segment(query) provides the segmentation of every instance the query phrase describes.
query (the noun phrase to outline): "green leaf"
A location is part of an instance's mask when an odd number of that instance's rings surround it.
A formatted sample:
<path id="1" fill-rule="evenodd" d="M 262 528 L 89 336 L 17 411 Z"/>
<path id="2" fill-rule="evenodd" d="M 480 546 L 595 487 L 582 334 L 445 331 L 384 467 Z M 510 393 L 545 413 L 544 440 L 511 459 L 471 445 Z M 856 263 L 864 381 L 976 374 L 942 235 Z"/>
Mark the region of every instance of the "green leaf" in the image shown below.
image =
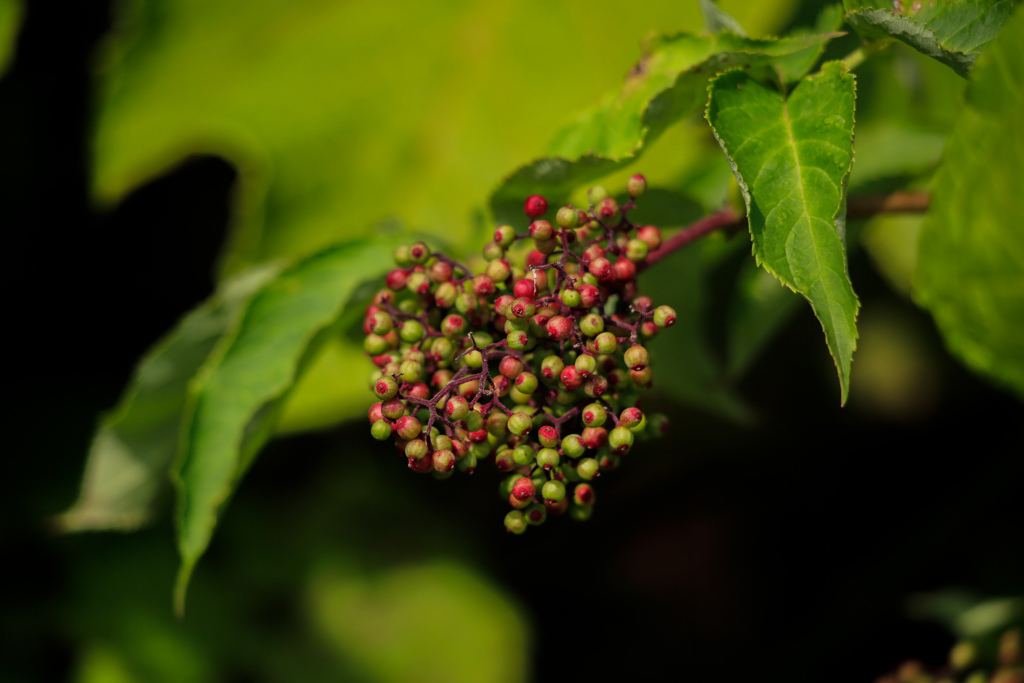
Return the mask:
<path id="1" fill-rule="evenodd" d="M 635 59 L 635 39 L 653 28 L 699 23 L 698 6 L 671 0 L 650 0 L 641 12 L 616 0 L 592 0 L 585 11 L 560 3 L 425 3 L 415 0 L 328 2 L 321 0 L 271 1 L 115 0 L 113 28 L 99 55 L 94 140 L 93 196 L 101 203 L 112 204 L 193 154 L 220 154 L 239 169 L 233 230 L 222 261 L 222 272 L 230 273 L 267 258 L 303 256 L 332 243 L 365 235 L 369 226 L 388 216 L 472 251 L 482 234 L 469 219 L 503 174 L 528 155 L 538 154 L 568 113 L 558 103 L 591 102 L 613 75 Z M 757 31 L 778 30 L 786 19 L 793 0 L 750 8 L 748 26 Z M 580 49 L 577 36 L 585 36 L 601 49 Z"/>
<path id="2" fill-rule="evenodd" d="M 519 216 L 524 197 L 542 192 L 553 206 L 562 203 L 574 189 L 632 163 L 670 126 L 698 112 L 705 102 L 707 79 L 727 69 L 768 65 L 774 58 L 792 53 L 828 39 L 832 35 L 818 35 L 787 39 L 749 39 L 726 33 L 712 36 L 684 34 L 656 37 L 644 46 L 642 59 L 631 71 L 619 92 L 580 116 L 553 140 L 548 156 L 521 167 L 508 176 L 491 196 L 491 208 L 499 221 L 510 222 Z"/>
<path id="3" fill-rule="evenodd" d="M 738 21 L 726 12 L 719 8 L 714 0 L 699 0 L 699 4 L 704 20 L 706 30 L 710 33 L 715 34 L 725 32 L 731 32 L 742 37 L 746 37 L 746 33 Z"/>
<path id="4" fill-rule="evenodd" d="M 824 52 L 827 43 L 821 42 L 796 52 L 777 58 L 773 65 L 782 82 L 788 84 L 797 82 L 810 72 Z M 796 37 L 817 34 L 832 34 L 842 27 L 844 14 L 841 4 L 826 5 L 819 14 L 814 27 L 809 29 L 797 29 L 789 33 L 789 37 Z"/>
<path id="5" fill-rule="evenodd" d="M 900 11 L 895 11 L 891 3 L 874 0 L 843 0 L 848 11 L 847 20 L 864 38 L 875 40 L 893 38 L 904 42 L 920 52 L 945 64 L 966 79 L 981 48 L 995 37 L 1010 16 L 1017 0 L 945 0 L 941 2 L 907 2 L 900 4 Z"/>
<path id="6" fill-rule="evenodd" d="M 14 50 L 18 29 L 20 25 L 22 10 L 21 3 L 17 0 L 0 0 L 0 76 L 5 72 Z"/>
<path id="7" fill-rule="evenodd" d="M 188 315 L 140 361 L 131 384 L 112 414 L 104 419 L 93 439 L 88 456 L 79 498 L 72 508 L 55 520 L 64 531 L 111 529 L 132 530 L 147 521 L 160 491 L 167 480 L 167 471 L 175 456 L 188 384 L 228 328 L 236 321 L 249 298 L 279 272 L 279 266 L 271 264 L 250 270 L 224 283 L 213 297 Z"/>
<path id="8" fill-rule="evenodd" d="M 1002 35 L 983 52 L 968 88 L 964 108 L 950 137 L 932 191 L 933 199 L 922 230 L 915 281 L 915 299 L 932 313 L 950 349 L 972 368 L 1024 396 L 1024 335 L 1020 329 L 1024 316 L 1024 211 L 1018 185 L 1024 168 L 1024 53 L 1020 49 L 1024 36 L 1024 12 L 1017 13 Z"/>
<path id="9" fill-rule="evenodd" d="M 188 582 L 195 565 L 209 543 L 219 515 L 236 484 L 270 434 L 284 398 L 296 382 L 304 361 L 311 357 L 316 343 L 338 318 L 358 284 L 385 271 L 394 245 L 380 240 L 344 243 L 313 255 L 282 273 L 252 298 L 234 331 L 220 342 L 191 383 L 182 434 L 182 446 L 174 473 L 178 491 L 178 540 L 182 562 L 176 590 L 176 607 L 181 612 Z"/>
<path id="10" fill-rule="evenodd" d="M 754 254 L 759 264 L 809 300 L 821 324 L 839 374 L 842 404 L 848 397 L 850 368 L 857 338 L 856 317 L 859 305 L 847 272 L 845 248 L 845 188 L 852 161 L 855 88 L 854 77 L 838 62 L 830 62 L 816 75 L 804 78 L 787 99 L 742 72 L 728 72 L 712 81 L 706 117 L 729 158 L 746 203 Z"/>

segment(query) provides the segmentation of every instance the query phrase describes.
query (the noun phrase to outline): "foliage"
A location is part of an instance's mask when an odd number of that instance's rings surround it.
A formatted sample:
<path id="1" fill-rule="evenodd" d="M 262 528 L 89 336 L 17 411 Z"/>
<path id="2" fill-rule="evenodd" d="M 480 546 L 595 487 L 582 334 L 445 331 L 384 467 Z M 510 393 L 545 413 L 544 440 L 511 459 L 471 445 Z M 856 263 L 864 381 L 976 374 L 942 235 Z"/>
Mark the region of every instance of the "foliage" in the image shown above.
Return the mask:
<path id="1" fill-rule="evenodd" d="M 862 246 L 893 285 L 931 313 L 953 355 L 1017 396 L 1024 396 L 1024 247 L 1016 185 L 1024 155 L 1020 110 L 1024 92 L 1024 12 L 1012 0 L 953 0 L 937 3 L 846 2 L 829 6 L 779 38 L 756 37 L 783 29 L 795 2 L 731 4 L 743 25 L 713 3 L 649 3 L 642 12 L 619 10 L 617 2 L 505 9 L 485 4 L 268 2 L 124 1 L 101 58 L 94 142 L 94 199 L 108 207 L 194 153 L 218 153 L 240 168 L 232 235 L 222 254 L 217 291 L 145 355 L 118 405 L 95 431 L 78 502 L 59 519 L 66 530 L 129 529 L 162 517 L 169 472 L 178 484 L 179 605 L 190 577 L 249 467 L 272 435 L 319 428 L 353 419 L 362 411 L 369 368 L 358 345 L 360 313 L 386 270 L 393 245 L 413 233 L 462 256 L 476 253 L 497 221 L 522 225 L 522 198 L 540 192 L 552 203 L 586 204 L 581 187 L 598 179 L 621 197 L 626 175 L 642 169 L 650 180 L 649 201 L 630 217 L 672 231 L 709 214 L 747 215 L 753 259 L 738 221 L 663 259 L 641 275 L 641 286 L 678 311 L 676 328 L 650 345 L 664 378 L 654 394 L 740 423 L 755 419 L 738 384 L 786 323 L 810 302 L 838 372 L 842 402 L 873 380 L 855 364 L 859 304 L 846 262 Z M 445 563 L 389 572 L 348 565 L 373 542 L 345 543 L 347 557 L 316 570 L 307 623 L 365 677 L 407 679 L 410 663 L 394 660 L 380 634 L 403 629 L 405 604 L 454 606 L 451 630 L 476 637 L 481 661 L 501 661 L 488 680 L 514 680 L 522 675 L 522 618 L 493 586 Z M 932 200 L 926 216 L 847 216 L 848 198 L 929 188 Z M 125 663 L 98 641 L 88 645 L 81 680 L 98 680 L 152 664 Z M 352 486 L 322 496 L 349 501 L 335 512 L 346 520 L 388 511 Z M 108 638 L 134 637 L 132 598 L 103 583 L 123 619 Z M 9 42 L 18 24 L 19 4 L 0 0 L 0 47 Z M 378 620 L 379 633 L 337 619 L 340 611 Z M 406 632 L 401 641 L 424 657 L 445 655 Z M 186 663 L 214 644 L 176 643 Z M 198 574 L 196 602 L 222 600 Z M 171 640 L 165 627 L 149 623 L 138 637 Z M 633 69 L 634 39 L 653 26 L 665 31 L 646 38 Z M 258 530 L 243 546 L 252 558 L 265 551 Z M 429 519 L 428 511 L 402 509 L 402 518 Z M 708 31 L 672 29 L 699 24 L 698 4 Z M 358 443 L 346 455 L 374 458 Z M 242 575 L 251 567 L 240 561 L 226 570 Z M 214 679 L 197 664 L 195 680 Z M 511 623 L 514 643 L 499 642 Z M 173 680 L 168 668 L 149 680 Z M 622 85 L 599 97 L 625 71 Z M 450 680 L 475 679 L 468 668 Z M 567 35 L 587 35 L 586 48 Z M 317 547 L 332 547 L 326 531 Z"/>

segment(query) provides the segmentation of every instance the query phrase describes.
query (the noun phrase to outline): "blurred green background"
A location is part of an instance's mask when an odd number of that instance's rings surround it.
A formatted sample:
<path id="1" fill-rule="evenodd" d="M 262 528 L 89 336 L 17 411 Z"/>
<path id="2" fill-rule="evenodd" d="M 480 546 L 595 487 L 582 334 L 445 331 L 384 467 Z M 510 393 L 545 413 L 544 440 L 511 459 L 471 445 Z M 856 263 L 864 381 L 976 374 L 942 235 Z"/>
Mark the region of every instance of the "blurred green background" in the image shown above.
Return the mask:
<path id="1" fill-rule="evenodd" d="M 510 681 L 682 675 L 698 680 L 869 680 L 910 656 L 941 662 L 954 634 L 907 611 L 908 596 L 959 585 L 979 596 L 1024 594 L 1024 558 L 1019 542 L 1022 427 L 1019 403 L 970 374 L 946 354 L 931 319 L 908 300 L 919 218 L 886 218 L 850 226 L 864 246 L 851 253 L 851 276 L 864 305 L 849 407 L 839 410 L 833 368 L 811 312 L 782 300 L 770 313 L 785 322 L 779 337 L 729 351 L 728 294 L 737 282 L 753 301 L 775 300 L 780 288 L 750 268 L 747 236 L 711 240 L 650 272 L 643 284 L 656 299 L 688 311 L 693 324 L 659 340 L 660 385 L 650 404 L 673 419 L 672 440 L 646 445 L 600 488 L 601 504 L 587 525 L 562 521 L 507 539 L 489 472 L 440 482 L 413 477 L 388 449 L 371 444 L 359 416 L 368 404 L 361 352 L 341 337 L 319 357 L 286 410 L 282 432 L 329 429 L 275 440 L 240 488 L 194 581 L 186 620 L 172 618 L 170 596 L 177 559 L 168 517 L 138 533 L 55 536 L 46 521 L 73 502 L 94 423 L 114 404 L 135 360 L 227 273 L 377 230 L 415 230 L 464 255 L 478 250 L 490 228 L 486 198 L 506 174 L 543 153 L 555 133 L 577 113 L 615 91 L 650 31 L 702 30 L 697 2 L 389 2 L 137 0 L 21 3 L 0 0 L 2 222 L 11 241 L 5 272 L 19 347 L 11 375 L 0 540 L 9 575 L 0 589 L 0 681 Z M 857 157 L 851 193 L 927 186 L 966 83 L 942 66 L 898 45 L 858 70 Z M 672 128 L 637 166 L 607 179 L 614 192 L 638 169 L 658 188 L 637 218 L 679 227 L 720 206 L 733 190 L 729 168 L 702 120 Z M 813 23 L 820 2 L 723 2 L 754 37 Z M 857 45 L 849 36 L 830 47 L 840 56 Z"/>

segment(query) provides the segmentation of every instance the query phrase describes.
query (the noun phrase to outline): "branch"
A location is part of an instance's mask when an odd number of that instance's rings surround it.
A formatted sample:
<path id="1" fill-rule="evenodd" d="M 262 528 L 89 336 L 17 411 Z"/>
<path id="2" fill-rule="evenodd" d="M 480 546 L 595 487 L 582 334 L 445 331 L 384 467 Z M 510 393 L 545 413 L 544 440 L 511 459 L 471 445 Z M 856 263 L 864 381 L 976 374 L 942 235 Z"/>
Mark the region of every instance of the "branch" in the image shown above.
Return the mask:
<path id="1" fill-rule="evenodd" d="M 645 270 L 685 246 L 717 230 L 735 230 L 741 228 L 747 220 L 729 207 L 697 221 L 664 241 L 657 250 L 649 254 L 645 260 L 637 264 L 637 273 Z M 879 214 L 898 213 L 921 213 L 928 209 L 930 198 L 927 192 L 896 192 L 889 195 L 871 195 L 849 198 L 847 204 L 847 218 L 852 219 L 868 218 Z"/>

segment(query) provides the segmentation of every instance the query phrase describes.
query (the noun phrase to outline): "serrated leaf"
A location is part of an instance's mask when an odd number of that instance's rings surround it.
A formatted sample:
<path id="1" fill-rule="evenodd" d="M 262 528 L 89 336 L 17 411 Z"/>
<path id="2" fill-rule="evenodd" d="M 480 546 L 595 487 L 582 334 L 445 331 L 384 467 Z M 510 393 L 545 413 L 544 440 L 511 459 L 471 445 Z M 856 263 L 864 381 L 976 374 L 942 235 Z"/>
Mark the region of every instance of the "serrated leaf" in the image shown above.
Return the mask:
<path id="1" fill-rule="evenodd" d="M 298 377 L 302 362 L 310 357 L 312 344 L 339 316 L 358 284 L 383 272 L 389 263 L 394 243 L 368 240 L 341 244 L 313 255 L 280 274 L 251 299 L 235 330 L 220 342 L 191 384 L 182 433 L 182 447 L 174 472 L 178 493 L 178 541 L 182 562 L 175 595 L 177 610 L 182 611 L 187 584 L 194 566 L 209 544 L 217 519 L 237 482 L 271 432 L 276 414 Z"/>
<path id="2" fill-rule="evenodd" d="M 891 3 L 883 3 L 879 0 L 843 0 L 848 11 L 847 20 L 864 38 L 875 40 L 893 38 L 902 41 L 920 52 L 945 64 L 962 76 L 967 77 L 981 48 L 995 37 L 1010 16 L 1017 0 L 944 0 L 940 2 L 903 2 L 897 11 Z"/>
<path id="3" fill-rule="evenodd" d="M 1024 396 L 1024 334 L 1020 331 L 1024 313 L 1024 213 L 1019 187 L 1024 165 L 1024 54 L 1019 47 L 1024 39 L 1024 11 L 1018 11 L 1005 30 L 982 54 L 967 90 L 965 105 L 949 138 L 932 191 L 932 201 L 922 230 L 915 281 L 915 299 L 932 313 L 950 349 L 970 367 Z"/>
<path id="4" fill-rule="evenodd" d="M 635 161 L 670 126 L 698 112 L 706 100 L 706 85 L 709 78 L 727 69 L 744 68 L 767 65 L 776 57 L 789 54 L 829 39 L 833 35 L 818 35 L 781 39 L 750 39 L 726 33 L 712 36 L 681 34 L 657 37 L 645 44 L 643 56 L 627 77 L 620 91 L 580 116 L 553 139 L 548 156 L 521 167 L 508 176 L 490 197 L 492 211 L 500 222 L 510 222 L 519 216 L 524 198 L 535 193 L 543 193 L 552 205 L 562 203 L 573 189 L 607 175 Z"/>
<path id="5" fill-rule="evenodd" d="M 826 43 L 821 42 L 788 55 L 777 58 L 772 65 L 782 82 L 788 84 L 797 82 L 810 72 L 824 52 Z M 818 34 L 830 34 L 840 30 L 843 24 L 844 12 L 841 4 L 826 5 L 820 12 L 812 29 L 797 29 L 789 33 L 789 37 Z"/>
<path id="6" fill-rule="evenodd" d="M 699 4 L 704 21 L 706 30 L 710 33 L 715 34 L 725 32 L 731 32 L 742 37 L 746 37 L 746 33 L 738 21 L 726 12 L 717 6 L 716 0 L 699 0 Z"/>
<path id="7" fill-rule="evenodd" d="M 732 165 L 746 203 L 754 254 L 759 264 L 809 300 L 821 324 L 838 371 L 843 404 L 848 396 L 850 368 L 857 338 L 856 317 L 859 304 L 848 275 L 844 242 L 846 183 L 852 161 L 855 88 L 854 77 L 838 62 L 829 62 L 818 74 L 804 78 L 787 98 L 739 71 L 725 73 L 712 81 L 706 117 Z"/>
<path id="8" fill-rule="evenodd" d="M 167 473 L 176 453 L 188 383 L 215 347 L 216 343 L 239 316 L 249 298 L 280 271 L 279 266 L 271 264 L 247 271 L 224 283 L 217 294 L 187 316 L 140 361 L 131 384 L 113 412 L 103 420 L 90 447 L 79 498 L 72 508 L 55 520 L 62 530 L 75 531 L 109 529 L 131 530 L 146 522 L 160 491 L 168 482 Z"/>

